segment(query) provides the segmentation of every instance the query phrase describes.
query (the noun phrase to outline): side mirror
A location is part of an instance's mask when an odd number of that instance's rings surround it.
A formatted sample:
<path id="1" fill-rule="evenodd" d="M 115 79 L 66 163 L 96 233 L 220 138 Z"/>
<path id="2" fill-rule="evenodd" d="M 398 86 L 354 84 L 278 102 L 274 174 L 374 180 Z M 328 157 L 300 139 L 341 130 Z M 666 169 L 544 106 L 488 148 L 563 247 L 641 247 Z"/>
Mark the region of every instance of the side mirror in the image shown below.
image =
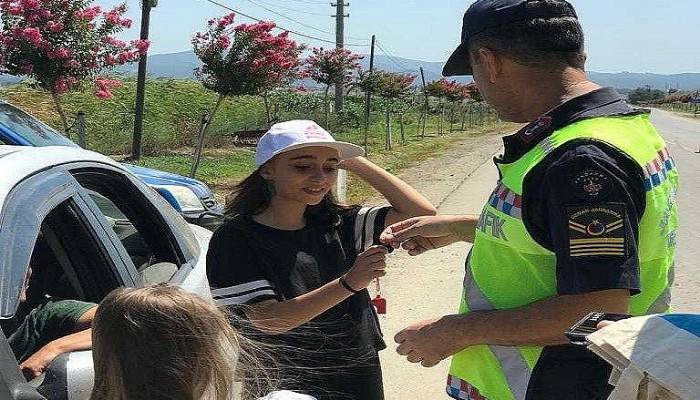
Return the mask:
<path id="1" fill-rule="evenodd" d="M 89 400 L 91 395 L 94 382 L 94 375 L 92 355 L 92 351 L 82 351 L 64 354 L 54 359 L 48 367 L 43 375 L 29 382 L 36 386 L 38 392 L 48 399 L 53 400 Z"/>

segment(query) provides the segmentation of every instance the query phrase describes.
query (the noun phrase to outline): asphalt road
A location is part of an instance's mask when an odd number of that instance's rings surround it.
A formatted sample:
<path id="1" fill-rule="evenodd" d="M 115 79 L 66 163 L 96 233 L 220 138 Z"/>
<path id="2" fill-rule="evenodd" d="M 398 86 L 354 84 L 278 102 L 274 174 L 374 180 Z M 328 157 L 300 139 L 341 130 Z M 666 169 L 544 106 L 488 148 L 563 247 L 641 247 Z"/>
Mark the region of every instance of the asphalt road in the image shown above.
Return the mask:
<path id="1" fill-rule="evenodd" d="M 652 113 L 652 121 L 665 139 L 679 171 L 681 180 L 681 186 L 678 197 L 681 225 L 679 230 L 676 269 L 676 278 L 672 294 L 674 311 L 679 312 L 700 312 L 700 209 L 697 204 L 700 200 L 700 154 L 696 153 L 700 148 L 700 119 L 697 121 L 668 112 L 655 109 Z"/>

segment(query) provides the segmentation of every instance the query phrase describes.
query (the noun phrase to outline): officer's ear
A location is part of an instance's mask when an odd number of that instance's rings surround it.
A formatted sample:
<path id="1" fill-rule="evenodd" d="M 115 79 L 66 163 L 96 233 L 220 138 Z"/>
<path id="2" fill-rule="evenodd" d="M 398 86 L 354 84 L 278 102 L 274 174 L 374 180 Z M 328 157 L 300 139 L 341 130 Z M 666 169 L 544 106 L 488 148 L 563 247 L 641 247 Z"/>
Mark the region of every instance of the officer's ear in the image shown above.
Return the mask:
<path id="1" fill-rule="evenodd" d="M 474 52 L 473 59 L 473 66 L 480 69 L 484 77 L 486 77 L 490 83 L 494 84 L 502 77 L 503 71 L 503 60 L 502 56 L 490 48 L 484 47 L 480 47 Z"/>

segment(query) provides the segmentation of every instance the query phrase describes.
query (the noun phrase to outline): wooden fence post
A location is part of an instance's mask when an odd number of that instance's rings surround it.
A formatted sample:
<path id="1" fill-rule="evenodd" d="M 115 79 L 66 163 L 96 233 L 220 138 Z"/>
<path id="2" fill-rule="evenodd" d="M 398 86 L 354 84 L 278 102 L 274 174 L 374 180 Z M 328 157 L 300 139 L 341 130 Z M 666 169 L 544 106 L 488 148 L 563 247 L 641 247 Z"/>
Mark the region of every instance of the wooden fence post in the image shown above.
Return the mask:
<path id="1" fill-rule="evenodd" d="M 197 146 L 195 150 L 195 159 L 192 165 L 190 173 L 190 177 L 194 178 L 200 162 L 203 149 L 204 141 L 204 134 L 209 123 L 210 119 L 208 113 L 204 113 L 201 119 L 200 127 Z"/>
<path id="2" fill-rule="evenodd" d="M 86 113 L 80 110 L 77 114 L 76 119 L 78 139 L 78 143 L 81 148 L 86 149 Z"/>

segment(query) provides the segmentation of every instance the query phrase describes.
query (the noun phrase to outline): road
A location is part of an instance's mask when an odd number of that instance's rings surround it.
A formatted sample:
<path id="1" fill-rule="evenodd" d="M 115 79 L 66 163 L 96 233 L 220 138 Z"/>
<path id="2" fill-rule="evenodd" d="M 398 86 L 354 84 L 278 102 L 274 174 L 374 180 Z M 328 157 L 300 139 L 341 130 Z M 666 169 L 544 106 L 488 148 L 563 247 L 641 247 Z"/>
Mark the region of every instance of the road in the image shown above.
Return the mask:
<path id="1" fill-rule="evenodd" d="M 403 254 L 393 254 L 389 264 L 389 272 L 382 285 L 384 297 L 388 299 L 389 311 L 387 316 L 382 317 L 382 325 L 389 348 L 381 354 L 384 372 L 386 400 L 432 400 L 445 399 L 445 380 L 449 363 L 445 361 L 433 368 L 427 369 L 408 363 L 394 352 L 393 334 L 412 322 L 455 312 L 461 292 L 465 255 L 469 249 L 468 245 L 461 244 L 430 252 L 415 258 L 410 258 Z M 682 186 L 678 199 L 682 223 L 679 234 L 676 281 L 673 293 L 675 311 L 700 312 L 700 208 L 696 204 L 700 198 L 700 154 L 695 153 L 700 147 L 700 123 L 663 111 L 654 110 L 652 120 L 665 138 L 681 174 Z M 446 169 L 451 170 L 449 182 L 440 179 L 441 190 L 436 193 L 431 190 L 431 178 L 424 174 L 408 175 L 403 178 L 420 190 L 426 192 L 442 214 L 478 213 L 495 185 L 498 173 L 486 154 L 496 152 L 499 142 L 490 138 L 475 153 L 470 149 L 462 149 L 462 154 L 451 154 L 433 161 L 434 165 L 423 165 L 422 170 L 440 173 Z"/>
<path id="2" fill-rule="evenodd" d="M 652 120 L 666 140 L 672 156 L 677 164 L 681 178 L 681 186 L 678 198 L 681 222 L 679 237 L 676 267 L 676 279 L 673 292 L 673 306 L 675 311 L 700 312 L 700 209 L 697 204 L 700 197 L 700 154 L 696 153 L 700 148 L 700 122 L 664 111 L 654 110 L 652 114 Z"/>

